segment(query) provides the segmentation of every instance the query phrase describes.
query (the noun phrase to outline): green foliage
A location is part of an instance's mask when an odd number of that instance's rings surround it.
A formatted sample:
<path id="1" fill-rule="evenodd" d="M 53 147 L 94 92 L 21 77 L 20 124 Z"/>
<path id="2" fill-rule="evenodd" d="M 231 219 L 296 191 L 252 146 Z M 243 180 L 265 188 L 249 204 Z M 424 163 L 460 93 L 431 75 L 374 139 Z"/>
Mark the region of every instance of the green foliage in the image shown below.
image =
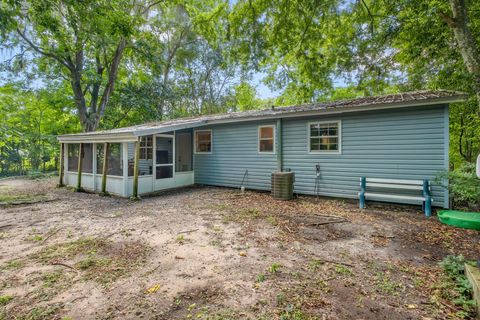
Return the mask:
<path id="1" fill-rule="evenodd" d="M 0 295 L 0 306 L 1 306 L 8 304 L 12 299 L 13 301 L 13 296 L 7 295 Z"/>
<path id="2" fill-rule="evenodd" d="M 448 179 L 448 187 L 450 195 L 454 202 L 455 206 L 468 208 L 472 210 L 480 210 L 480 179 L 477 178 L 475 171 L 475 165 L 472 163 L 464 163 L 453 170 L 439 174 L 437 178 L 437 182 L 441 183 L 444 179 Z"/>
<path id="3" fill-rule="evenodd" d="M 279 272 L 282 266 L 281 264 L 277 263 L 273 263 L 269 266 L 268 271 L 268 272 L 273 273 L 271 274 Z"/>
<path id="4" fill-rule="evenodd" d="M 472 288 L 465 275 L 465 270 L 464 265 L 469 262 L 461 255 L 457 256 L 449 255 L 442 260 L 439 264 L 442 268 L 445 276 L 440 286 L 440 288 L 444 297 L 463 309 L 464 310 L 456 313 L 459 318 L 468 318 L 474 311 L 475 303 L 472 297 Z"/>

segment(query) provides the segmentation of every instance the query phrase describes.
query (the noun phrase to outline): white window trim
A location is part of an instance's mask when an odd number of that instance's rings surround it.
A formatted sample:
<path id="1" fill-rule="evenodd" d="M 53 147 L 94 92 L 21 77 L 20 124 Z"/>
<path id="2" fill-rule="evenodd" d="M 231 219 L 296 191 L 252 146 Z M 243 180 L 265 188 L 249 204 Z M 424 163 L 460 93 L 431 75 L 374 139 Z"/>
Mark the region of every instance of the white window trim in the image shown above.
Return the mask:
<path id="1" fill-rule="evenodd" d="M 276 154 L 276 126 L 274 125 L 260 125 L 259 127 L 258 125 L 257 136 L 257 150 L 259 154 Z M 260 151 L 260 144 L 261 136 L 260 132 L 262 128 L 273 128 L 273 137 L 272 135 L 273 143 L 273 151 Z M 264 138 L 263 140 L 270 140 L 268 137 L 268 139 Z"/>
<path id="2" fill-rule="evenodd" d="M 334 155 L 342 154 L 342 124 L 341 120 L 332 120 L 330 121 L 316 121 L 308 122 L 307 125 L 307 150 L 309 154 L 336 154 Z M 338 142 L 338 150 L 311 150 L 311 142 L 310 129 L 312 124 L 326 124 L 328 123 L 337 123 L 338 125 L 338 132 L 337 136 Z"/>
<path id="3" fill-rule="evenodd" d="M 143 136 L 140 136 L 138 142 L 141 143 L 141 139 L 143 138 L 147 139 L 147 137 L 151 137 L 152 138 L 152 142 L 151 146 L 147 146 L 147 142 L 143 148 L 141 145 L 139 146 L 140 150 L 140 155 L 139 160 L 147 160 L 145 161 L 153 160 L 153 142 L 154 136 L 152 135 L 147 135 Z M 146 151 L 146 156 L 148 153 L 148 149 L 151 149 L 152 151 L 152 159 L 142 158 L 142 149 L 145 149 Z"/>
<path id="4" fill-rule="evenodd" d="M 194 154 L 211 154 L 213 150 L 213 136 L 212 129 L 203 129 L 201 130 L 194 130 L 193 143 L 194 141 Z M 210 132 L 210 143 L 211 147 L 209 152 L 205 152 L 197 151 L 197 132 Z"/>

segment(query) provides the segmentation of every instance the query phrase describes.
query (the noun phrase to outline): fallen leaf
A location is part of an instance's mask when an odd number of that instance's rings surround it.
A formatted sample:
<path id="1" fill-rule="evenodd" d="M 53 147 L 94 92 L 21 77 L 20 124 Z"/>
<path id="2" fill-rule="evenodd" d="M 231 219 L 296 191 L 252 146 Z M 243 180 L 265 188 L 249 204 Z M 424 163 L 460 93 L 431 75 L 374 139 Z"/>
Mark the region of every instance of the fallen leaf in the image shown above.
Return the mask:
<path id="1" fill-rule="evenodd" d="M 161 285 L 159 284 L 157 284 L 149 288 L 144 292 L 147 294 L 152 294 L 158 291 L 159 289 L 160 291 Z"/>

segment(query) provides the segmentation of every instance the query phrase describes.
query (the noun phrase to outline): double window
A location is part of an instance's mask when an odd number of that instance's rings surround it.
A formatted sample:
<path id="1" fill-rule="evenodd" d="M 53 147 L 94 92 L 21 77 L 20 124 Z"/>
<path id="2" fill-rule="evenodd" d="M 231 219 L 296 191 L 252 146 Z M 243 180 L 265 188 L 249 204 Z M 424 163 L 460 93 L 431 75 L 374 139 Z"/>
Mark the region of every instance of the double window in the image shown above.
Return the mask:
<path id="1" fill-rule="evenodd" d="M 261 153 L 275 153 L 275 126 L 273 125 L 269 125 L 265 126 L 259 126 L 258 131 L 258 152 Z"/>
<path id="2" fill-rule="evenodd" d="M 341 147 L 341 125 L 340 121 L 328 121 L 324 122 L 315 122 L 309 123 L 308 131 L 309 137 L 309 152 L 340 153 Z"/>
<path id="3" fill-rule="evenodd" d="M 195 132 L 195 153 L 211 153 L 212 149 L 212 131 L 210 130 L 198 130 L 196 131 Z"/>

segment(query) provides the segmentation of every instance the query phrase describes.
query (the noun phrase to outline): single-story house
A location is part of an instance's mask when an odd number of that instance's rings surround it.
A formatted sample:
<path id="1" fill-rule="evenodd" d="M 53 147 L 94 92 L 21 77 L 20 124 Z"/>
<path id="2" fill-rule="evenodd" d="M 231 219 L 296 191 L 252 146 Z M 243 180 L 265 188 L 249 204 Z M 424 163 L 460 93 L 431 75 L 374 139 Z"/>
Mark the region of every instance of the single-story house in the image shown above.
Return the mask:
<path id="1" fill-rule="evenodd" d="M 157 122 L 103 131 L 62 135 L 58 137 L 63 155 L 60 176 L 61 183 L 93 191 L 102 191 L 126 197 L 151 193 L 160 190 L 198 184 L 264 190 L 270 190 L 272 171 L 291 171 L 295 173 L 294 189 L 295 193 L 358 199 L 361 177 L 392 179 L 430 180 L 434 206 L 449 207 L 448 192 L 440 186 L 433 183 L 437 174 L 449 167 L 449 104 L 466 100 L 463 93 L 441 90 L 411 92 L 330 102 L 326 102 L 204 116 Z"/>

